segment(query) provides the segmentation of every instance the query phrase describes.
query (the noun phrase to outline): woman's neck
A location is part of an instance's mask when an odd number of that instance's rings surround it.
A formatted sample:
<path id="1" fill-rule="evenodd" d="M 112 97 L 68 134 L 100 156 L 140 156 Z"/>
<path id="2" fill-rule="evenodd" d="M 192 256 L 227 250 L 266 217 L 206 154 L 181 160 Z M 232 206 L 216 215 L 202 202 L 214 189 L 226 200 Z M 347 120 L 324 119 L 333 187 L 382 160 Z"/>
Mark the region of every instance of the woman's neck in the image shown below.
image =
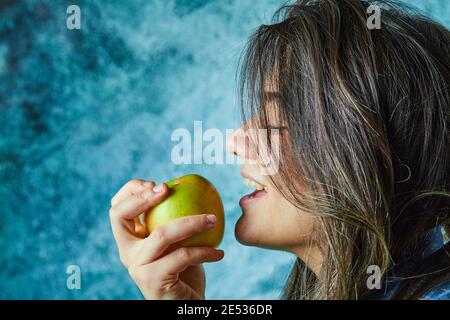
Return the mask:
<path id="1" fill-rule="evenodd" d="M 319 276 L 323 260 L 323 256 L 318 246 L 314 245 L 309 246 L 293 248 L 290 251 L 303 261 L 313 273 L 317 276 Z"/>

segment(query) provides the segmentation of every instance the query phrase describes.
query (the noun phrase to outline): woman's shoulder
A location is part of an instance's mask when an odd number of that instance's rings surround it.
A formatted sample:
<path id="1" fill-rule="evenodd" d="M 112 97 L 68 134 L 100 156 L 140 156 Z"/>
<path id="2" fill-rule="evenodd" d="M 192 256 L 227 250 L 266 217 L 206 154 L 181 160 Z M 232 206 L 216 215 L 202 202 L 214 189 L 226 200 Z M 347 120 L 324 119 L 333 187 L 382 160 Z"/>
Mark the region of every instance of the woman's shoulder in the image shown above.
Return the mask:
<path id="1" fill-rule="evenodd" d="M 421 300 L 450 300 L 450 281 L 447 281 L 433 288 L 426 293 L 422 296 Z"/>
<path id="2" fill-rule="evenodd" d="M 398 264 L 392 275 L 386 285 L 387 289 L 383 299 L 404 299 L 437 300 L 450 300 L 450 257 L 449 253 L 450 247 L 450 242 L 444 240 L 443 235 L 440 229 L 436 228 L 426 234 L 423 238 L 427 240 L 416 246 L 414 250 L 407 256 L 405 260 Z"/>

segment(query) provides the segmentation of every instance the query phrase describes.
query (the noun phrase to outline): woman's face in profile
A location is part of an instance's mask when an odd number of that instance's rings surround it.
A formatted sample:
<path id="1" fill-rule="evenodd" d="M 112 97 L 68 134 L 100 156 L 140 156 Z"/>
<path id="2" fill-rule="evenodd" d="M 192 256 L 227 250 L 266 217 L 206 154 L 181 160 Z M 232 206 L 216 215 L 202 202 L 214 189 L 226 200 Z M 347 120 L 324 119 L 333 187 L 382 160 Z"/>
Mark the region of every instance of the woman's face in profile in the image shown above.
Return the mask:
<path id="1" fill-rule="evenodd" d="M 269 163 L 265 160 L 261 161 L 261 150 L 268 150 L 262 142 L 251 137 L 252 132 L 258 131 L 254 122 L 256 115 L 227 138 L 227 150 L 243 160 L 244 164 L 240 170 L 245 183 L 256 190 L 242 197 L 239 203 L 242 209 L 242 214 L 235 227 L 235 235 L 238 241 L 244 244 L 292 252 L 299 256 L 304 256 L 305 250 L 312 250 L 310 241 L 313 231 L 315 217 L 300 210 L 287 200 L 279 190 L 272 183 L 271 176 L 267 174 L 266 166 L 259 163 Z M 276 99 L 271 99 L 269 105 L 265 109 L 268 114 L 269 120 L 274 127 L 286 129 L 281 123 L 276 115 Z M 274 148 L 279 150 L 280 139 L 272 139 L 271 143 L 272 153 Z M 283 181 L 284 187 L 289 189 L 289 181 Z M 289 133 L 278 130 L 279 135 Z M 277 92 L 269 92 L 270 95 L 276 96 Z M 271 174 L 277 175 L 277 172 L 272 170 Z"/>

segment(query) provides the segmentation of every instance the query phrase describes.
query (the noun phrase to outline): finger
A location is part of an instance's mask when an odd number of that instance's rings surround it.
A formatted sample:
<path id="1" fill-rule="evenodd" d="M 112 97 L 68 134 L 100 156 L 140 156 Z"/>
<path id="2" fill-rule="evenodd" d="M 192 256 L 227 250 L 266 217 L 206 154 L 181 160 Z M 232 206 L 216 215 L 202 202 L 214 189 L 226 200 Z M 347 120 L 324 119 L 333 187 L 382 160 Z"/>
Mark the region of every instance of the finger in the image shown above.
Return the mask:
<path id="1" fill-rule="evenodd" d="M 139 234 L 136 234 L 135 229 L 135 225 L 133 219 L 165 199 L 170 191 L 166 184 L 162 184 L 159 189 L 155 188 L 151 189 L 149 188 L 137 194 L 131 196 L 120 202 L 111 208 L 110 213 L 110 217 L 113 234 L 119 247 L 119 252 L 130 240 L 139 240 Z"/>
<path id="2" fill-rule="evenodd" d="M 156 229 L 145 239 L 140 242 L 135 259 L 136 263 L 141 264 L 147 264 L 159 258 L 171 245 L 188 238 L 198 233 L 205 231 L 214 227 L 216 223 L 216 216 L 211 214 L 203 214 L 199 215 L 194 215 L 180 218 L 161 226 Z"/>
<path id="3" fill-rule="evenodd" d="M 133 180 L 131 180 L 126 183 L 114 196 L 111 200 L 111 206 L 115 206 L 117 204 L 121 201 L 130 196 L 141 192 L 145 189 L 148 188 L 153 188 L 155 184 L 151 181 L 148 181 L 137 179 Z"/>
<path id="4" fill-rule="evenodd" d="M 146 238 L 149 234 L 145 224 L 140 222 L 140 217 L 141 217 L 145 214 L 142 214 L 138 217 L 134 218 L 134 226 L 135 232 L 138 237 L 142 239 Z"/>
<path id="5" fill-rule="evenodd" d="M 147 188 L 153 188 L 155 185 L 155 183 L 151 181 L 147 181 L 139 179 L 135 179 L 127 182 L 116 194 L 111 200 L 111 206 L 114 206 L 125 199 L 133 195 L 143 191 Z M 147 231 L 146 233 L 146 228 L 140 222 L 140 217 L 134 218 L 135 225 L 134 230 L 135 228 L 135 233 L 138 237 L 143 238 L 149 235 Z"/>
<path id="6" fill-rule="evenodd" d="M 152 207 L 163 201 L 167 197 L 169 189 L 166 184 L 162 184 L 152 189 L 148 188 L 139 193 L 132 195 L 125 199 L 121 201 L 111 208 L 112 218 L 118 220 L 123 220 L 127 221 L 132 222 L 134 218 L 138 216 Z"/>
<path id="7" fill-rule="evenodd" d="M 190 266 L 197 265 L 207 262 L 215 262 L 221 260 L 224 256 L 223 250 L 218 250 L 208 247 L 184 247 L 178 249 L 159 259 L 153 263 L 154 267 L 153 270 L 161 270 L 167 275 L 176 275 L 185 270 Z"/>

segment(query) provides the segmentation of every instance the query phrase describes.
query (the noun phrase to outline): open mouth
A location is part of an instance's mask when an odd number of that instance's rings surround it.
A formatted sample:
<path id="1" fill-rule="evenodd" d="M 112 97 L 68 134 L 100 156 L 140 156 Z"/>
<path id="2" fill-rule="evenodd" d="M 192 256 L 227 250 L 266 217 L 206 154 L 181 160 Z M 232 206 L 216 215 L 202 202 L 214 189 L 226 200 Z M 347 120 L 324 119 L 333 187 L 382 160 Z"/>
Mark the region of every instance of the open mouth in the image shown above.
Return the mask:
<path id="1" fill-rule="evenodd" d="M 241 206 L 246 203 L 253 200 L 263 197 L 268 193 L 267 188 L 267 187 L 247 177 L 244 177 L 244 181 L 243 181 L 245 185 L 255 189 L 252 193 L 248 194 L 241 198 L 239 202 Z"/>

